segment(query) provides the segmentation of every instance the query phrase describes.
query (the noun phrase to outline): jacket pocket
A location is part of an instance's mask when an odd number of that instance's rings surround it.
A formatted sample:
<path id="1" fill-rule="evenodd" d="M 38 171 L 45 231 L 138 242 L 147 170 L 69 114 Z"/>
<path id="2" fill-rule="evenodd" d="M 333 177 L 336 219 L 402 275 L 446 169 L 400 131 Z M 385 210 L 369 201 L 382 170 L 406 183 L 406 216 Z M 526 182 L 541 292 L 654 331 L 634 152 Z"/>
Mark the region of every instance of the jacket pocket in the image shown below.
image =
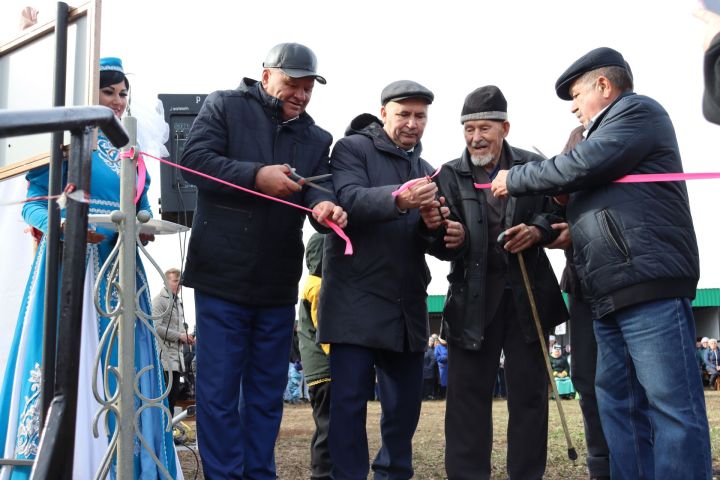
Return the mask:
<path id="1" fill-rule="evenodd" d="M 443 311 L 443 318 L 448 325 L 453 336 L 462 337 L 462 322 L 465 316 L 466 294 L 468 286 L 466 282 L 460 283 L 451 283 L 448 292 Z"/>
<path id="2" fill-rule="evenodd" d="M 611 249 L 621 256 L 626 262 L 630 262 L 630 254 L 629 249 L 620 229 L 608 210 L 604 209 L 599 211 L 596 215 L 600 228 L 603 237 L 609 245 Z"/>

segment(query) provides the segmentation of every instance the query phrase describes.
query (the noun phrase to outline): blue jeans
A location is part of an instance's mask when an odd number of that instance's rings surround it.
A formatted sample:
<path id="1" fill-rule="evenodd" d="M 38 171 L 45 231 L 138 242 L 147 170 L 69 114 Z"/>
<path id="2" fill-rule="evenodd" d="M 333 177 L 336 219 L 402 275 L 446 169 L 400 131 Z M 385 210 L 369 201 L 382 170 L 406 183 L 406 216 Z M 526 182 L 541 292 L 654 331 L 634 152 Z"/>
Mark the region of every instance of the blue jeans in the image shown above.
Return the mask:
<path id="1" fill-rule="evenodd" d="M 709 431 L 702 385 L 697 373 L 694 344 L 695 340 L 694 320 L 689 298 L 674 298 L 647 302 L 622 309 L 594 321 L 594 328 L 598 346 L 596 390 L 602 425 L 610 451 L 611 476 L 614 480 L 633 479 L 712 479 Z"/>
<path id="2" fill-rule="evenodd" d="M 295 313 L 294 306 L 280 307 L 256 307 L 233 303 L 196 290 L 195 296 L 198 338 L 196 355 L 197 361 L 196 395 L 197 407 L 197 434 L 205 478 L 212 479 L 275 480 L 275 475 L 274 448 L 282 416 L 284 391 L 288 377 L 288 363 Z"/>

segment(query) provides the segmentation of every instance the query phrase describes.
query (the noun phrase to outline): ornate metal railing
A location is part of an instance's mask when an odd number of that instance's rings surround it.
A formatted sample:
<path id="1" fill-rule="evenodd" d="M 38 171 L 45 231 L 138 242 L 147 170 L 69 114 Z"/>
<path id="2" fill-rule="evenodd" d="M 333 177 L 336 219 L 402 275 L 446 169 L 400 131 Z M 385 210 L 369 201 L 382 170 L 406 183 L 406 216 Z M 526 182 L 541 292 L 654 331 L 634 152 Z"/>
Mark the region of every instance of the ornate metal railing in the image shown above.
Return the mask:
<path id="1" fill-rule="evenodd" d="M 172 414 L 163 402 L 170 390 L 172 383 L 172 372 L 164 391 L 158 397 L 147 397 L 140 389 L 140 379 L 160 364 L 135 365 L 135 329 L 146 328 L 155 337 L 157 346 L 163 344 L 151 322 L 168 314 L 169 310 L 154 317 L 141 309 L 141 297 L 147 293 L 147 282 L 137 289 L 136 281 L 137 265 L 136 246 L 163 279 L 163 272 L 144 247 L 140 239 L 140 225 L 149 221 L 149 212 L 141 211 L 136 214 L 135 197 L 137 160 L 134 154 L 136 119 L 127 116 L 123 121 L 131 140 L 117 159 L 122 162 L 120 171 L 121 181 L 120 210 L 111 213 L 110 218 L 117 227 L 119 236 L 116 245 L 99 271 L 94 288 L 94 298 L 96 309 L 101 316 L 109 318 L 109 322 L 101 336 L 94 362 L 93 379 L 97 378 L 98 371 L 103 372 L 102 392 L 98 390 L 97 383 L 93 380 L 93 394 L 100 407 L 93 420 L 93 433 L 96 437 L 100 434 L 98 424 L 104 418 L 105 434 L 110 436 L 109 445 L 95 478 L 100 479 L 106 478 L 116 457 L 117 478 L 133 478 L 133 462 L 136 438 L 155 463 L 162 475 L 168 479 L 172 477 L 142 434 L 139 426 L 141 414 L 149 408 L 160 408 L 167 418 L 166 432 L 172 429 Z M 117 348 L 118 366 L 112 365 L 110 352 Z M 115 429 L 111 432 L 110 415 L 115 415 Z M 116 380 L 113 390 L 110 380 L 111 374 Z M 141 405 L 136 409 L 135 402 L 136 396 Z"/>

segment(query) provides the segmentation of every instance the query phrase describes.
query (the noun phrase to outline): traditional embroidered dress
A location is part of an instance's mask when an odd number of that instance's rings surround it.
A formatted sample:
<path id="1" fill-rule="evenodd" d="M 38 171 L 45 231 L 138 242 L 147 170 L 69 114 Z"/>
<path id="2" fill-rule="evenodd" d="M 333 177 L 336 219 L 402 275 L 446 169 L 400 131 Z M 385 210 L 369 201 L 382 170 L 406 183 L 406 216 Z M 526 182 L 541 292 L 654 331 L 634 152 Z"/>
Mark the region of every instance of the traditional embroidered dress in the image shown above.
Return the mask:
<path id="1" fill-rule="evenodd" d="M 46 245 L 44 236 L 37 250 L 21 307 L 0 396 L 0 444 L 4 458 L 33 459 L 37 455 L 39 440 L 39 400 L 41 377 Z M 93 364 L 100 337 L 109 321 L 98 314 L 93 303 L 92 288 L 102 266 L 115 244 L 118 236 L 115 231 L 96 229 L 106 237 L 100 244 L 88 244 L 87 267 L 84 295 L 82 339 L 73 478 L 85 480 L 94 478 L 115 426 L 115 418 L 110 414 L 110 432 L 106 435 L 104 421 L 99 424 L 100 438 L 94 439 L 92 431 L 92 418 L 101 406 L 93 397 L 92 384 L 94 380 L 103 399 L 102 377 L 92 379 Z M 101 131 L 98 140 L 98 148 L 93 154 L 90 199 L 90 214 L 106 214 L 119 209 L 120 163 L 116 161 L 118 153 Z M 164 390 L 163 370 L 159 360 L 155 338 L 140 320 L 136 320 L 135 337 L 135 366 L 137 371 L 148 365 L 154 366 L 140 378 L 140 390 L 145 397 L 158 398 Z M 142 413 L 138 422 L 145 441 L 173 478 L 182 473 L 176 470 L 176 457 L 171 432 L 165 432 L 167 419 L 159 408 L 147 408 Z M 162 478 L 155 464 L 136 436 L 135 441 L 135 478 L 146 479 Z M 40 200 L 26 203 L 22 214 L 27 223 L 43 232 L 47 230 L 47 201 Z M 28 173 L 28 197 L 47 196 L 48 168 L 41 168 Z M 143 290 L 139 300 L 143 312 L 151 313 L 151 303 L 144 269 L 138 256 L 136 275 L 136 289 Z M 0 480 L 29 478 L 30 467 L 4 467 L 0 472 Z M 148 178 L 137 209 L 151 211 L 147 198 Z M 110 353 L 110 364 L 117 366 L 117 347 L 116 343 Z M 100 298 L 104 298 L 108 283 L 107 278 L 102 278 Z M 109 380 L 111 394 L 116 388 L 116 378 L 111 374 Z M 117 292 L 112 292 L 111 307 L 117 299 Z M 136 408 L 141 405 L 140 399 L 135 397 Z M 108 355 L 105 347 L 103 356 Z"/>

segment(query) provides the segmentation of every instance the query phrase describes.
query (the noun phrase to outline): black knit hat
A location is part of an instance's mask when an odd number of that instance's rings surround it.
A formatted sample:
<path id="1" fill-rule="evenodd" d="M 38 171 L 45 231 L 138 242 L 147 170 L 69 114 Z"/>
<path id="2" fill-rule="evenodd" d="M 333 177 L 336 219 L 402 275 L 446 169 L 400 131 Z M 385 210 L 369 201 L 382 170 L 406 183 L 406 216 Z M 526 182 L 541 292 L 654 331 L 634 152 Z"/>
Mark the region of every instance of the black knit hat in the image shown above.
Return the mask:
<path id="1" fill-rule="evenodd" d="M 495 120 L 504 121 L 508 119 L 507 112 L 507 101 L 499 88 L 493 85 L 487 85 L 479 88 L 470 93 L 466 98 L 464 102 L 461 114 L 461 123 L 472 120 Z"/>

